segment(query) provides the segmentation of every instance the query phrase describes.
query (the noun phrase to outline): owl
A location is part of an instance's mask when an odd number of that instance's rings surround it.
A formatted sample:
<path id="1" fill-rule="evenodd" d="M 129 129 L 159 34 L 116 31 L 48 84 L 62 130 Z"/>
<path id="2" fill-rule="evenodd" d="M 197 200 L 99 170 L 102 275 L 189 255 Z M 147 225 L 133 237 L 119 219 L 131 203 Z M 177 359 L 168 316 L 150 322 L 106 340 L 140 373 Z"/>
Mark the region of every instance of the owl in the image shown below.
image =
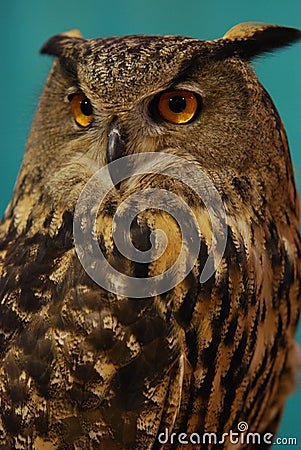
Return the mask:
<path id="1" fill-rule="evenodd" d="M 262 23 L 243 23 L 232 28 L 222 38 L 208 41 L 178 36 L 156 36 L 140 35 L 86 40 L 76 31 L 53 36 L 40 51 L 55 58 L 35 115 L 14 192 L 0 226 L 0 449 L 70 450 L 75 449 L 232 449 L 268 448 L 272 443 L 288 396 L 295 386 L 299 359 L 295 337 L 300 305 L 301 253 L 298 198 L 285 130 L 272 100 L 253 72 L 251 59 L 301 39 L 300 30 Z M 161 283 L 166 272 L 171 274 L 167 283 Z M 117 244 L 118 238 L 126 247 L 126 251 Z"/>

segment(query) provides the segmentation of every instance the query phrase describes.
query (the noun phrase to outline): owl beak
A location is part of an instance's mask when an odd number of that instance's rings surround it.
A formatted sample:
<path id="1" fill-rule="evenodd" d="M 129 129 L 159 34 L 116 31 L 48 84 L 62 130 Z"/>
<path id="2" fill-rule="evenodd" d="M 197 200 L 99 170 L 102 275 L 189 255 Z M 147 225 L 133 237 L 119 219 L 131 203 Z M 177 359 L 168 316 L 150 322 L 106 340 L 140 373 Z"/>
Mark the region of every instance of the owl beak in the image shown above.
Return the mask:
<path id="1" fill-rule="evenodd" d="M 110 163 L 120 158 L 125 155 L 125 151 L 126 147 L 124 138 L 122 135 L 121 128 L 117 122 L 118 121 L 113 121 L 109 129 L 108 133 L 108 137 L 106 151 L 106 158 L 111 179 L 116 189 L 120 189 L 120 170 L 118 170 L 118 165 L 110 165 Z"/>

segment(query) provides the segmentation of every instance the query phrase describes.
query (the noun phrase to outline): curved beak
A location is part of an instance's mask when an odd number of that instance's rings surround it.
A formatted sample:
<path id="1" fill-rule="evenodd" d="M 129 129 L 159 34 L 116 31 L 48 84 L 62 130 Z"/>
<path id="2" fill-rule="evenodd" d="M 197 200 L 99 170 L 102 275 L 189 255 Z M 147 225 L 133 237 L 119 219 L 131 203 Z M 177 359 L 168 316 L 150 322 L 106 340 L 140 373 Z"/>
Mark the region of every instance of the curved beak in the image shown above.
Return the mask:
<path id="1" fill-rule="evenodd" d="M 120 158 L 125 155 L 125 151 L 126 147 L 124 136 L 122 134 L 121 128 L 116 120 L 111 123 L 108 133 L 108 137 L 106 149 L 106 160 L 108 165 L 108 169 L 113 183 L 117 190 L 120 188 L 119 176 L 120 174 L 117 166 L 111 168 L 110 163 Z"/>

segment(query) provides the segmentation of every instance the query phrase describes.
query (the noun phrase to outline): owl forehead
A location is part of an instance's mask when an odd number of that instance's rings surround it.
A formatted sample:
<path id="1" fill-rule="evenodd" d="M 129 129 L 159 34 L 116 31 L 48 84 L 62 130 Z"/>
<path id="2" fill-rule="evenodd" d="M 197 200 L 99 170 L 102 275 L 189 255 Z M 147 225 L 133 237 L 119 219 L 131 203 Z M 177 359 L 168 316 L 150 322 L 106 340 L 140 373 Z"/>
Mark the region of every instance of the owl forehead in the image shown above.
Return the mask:
<path id="1" fill-rule="evenodd" d="M 207 44 L 203 41 L 181 37 L 136 36 L 118 38 L 94 39 L 86 42 L 82 51 L 78 71 L 80 82 L 85 83 L 87 89 L 92 91 L 94 95 L 102 98 L 107 97 L 123 102 L 133 100 L 139 95 L 148 93 L 169 84 L 191 65 L 195 55 L 200 53 L 200 49 Z"/>

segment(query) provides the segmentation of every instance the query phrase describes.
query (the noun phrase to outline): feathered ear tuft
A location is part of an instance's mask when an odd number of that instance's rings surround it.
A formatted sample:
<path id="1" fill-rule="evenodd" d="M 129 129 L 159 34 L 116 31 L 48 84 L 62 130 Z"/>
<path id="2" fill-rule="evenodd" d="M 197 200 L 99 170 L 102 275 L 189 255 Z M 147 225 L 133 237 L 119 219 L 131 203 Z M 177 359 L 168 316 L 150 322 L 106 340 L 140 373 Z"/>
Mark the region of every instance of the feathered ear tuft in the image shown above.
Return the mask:
<path id="1" fill-rule="evenodd" d="M 247 22 L 236 25 L 225 34 L 223 38 L 216 41 L 222 48 L 226 55 L 224 56 L 230 56 L 233 54 L 238 54 L 241 58 L 249 60 L 264 53 L 273 51 L 279 48 L 287 46 L 301 39 L 301 30 L 287 27 L 270 24 L 254 22 Z"/>
<path id="2" fill-rule="evenodd" d="M 74 59 L 77 55 L 76 43 L 77 44 L 85 41 L 84 40 L 79 30 L 70 30 L 70 31 L 59 34 L 52 37 L 44 44 L 39 53 L 55 56 L 61 58 L 69 58 Z"/>

